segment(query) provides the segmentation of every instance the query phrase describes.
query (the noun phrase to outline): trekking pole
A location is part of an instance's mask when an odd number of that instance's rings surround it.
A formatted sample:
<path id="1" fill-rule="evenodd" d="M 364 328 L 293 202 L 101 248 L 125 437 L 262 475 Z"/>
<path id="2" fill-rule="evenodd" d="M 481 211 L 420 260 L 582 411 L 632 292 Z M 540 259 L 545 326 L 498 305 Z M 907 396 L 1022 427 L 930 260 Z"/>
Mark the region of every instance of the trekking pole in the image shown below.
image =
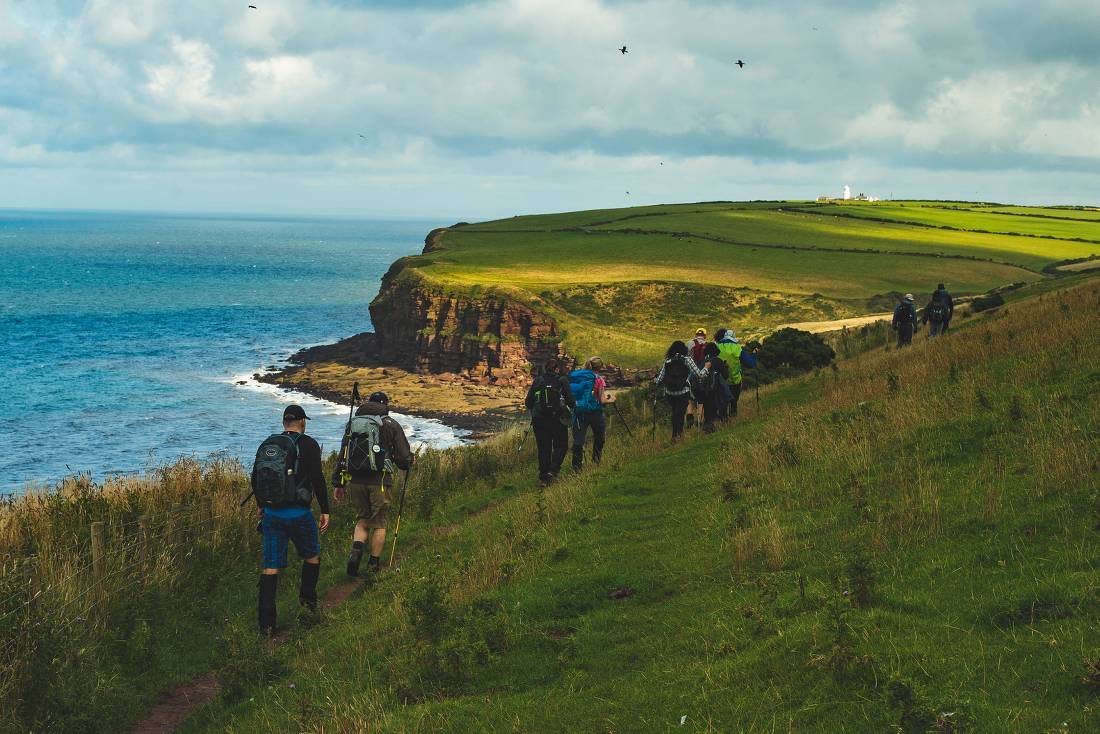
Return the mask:
<path id="1" fill-rule="evenodd" d="M 342 456 L 338 457 L 338 464 L 340 471 L 341 486 L 345 486 L 351 481 L 351 476 L 348 470 L 348 457 L 350 450 L 350 432 L 356 403 L 361 400 L 358 388 L 357 380 L 353 385 L 349 411 L 349 416 L 345 430 L 343 444 L 341 452 Z"/>
<path id="2" fill-rule="evenodd" d="M 611 402 L 624 427 L 627 431 L 629 436 L 633 439 L 633 434 L 626 420 L 618 406 L 617 402 Z"/>
<path id="3" fill-rule="evenodd" d="M 655 434 L 657 430 L 657 409 L 658 401 L 657 397 L 654 397 L 652 409 L 652 432 Z"/>
<path id="4" fill-rule="evenodd" d="M 402 488 L 397 519 L 394 532 L 394 537 L 388 567 L 392 568 L 396 550 L 397 542 L 401 524 L 401 519 L 411 470 L 411 466 L 410 469 L 405 470 L 405 477 Z M 422 443 L 413 456 L 413 463 L 419 457 L 420 451 L 425 447 Z"/>
<path id="5" fill-rule="evenodd" d="M 410 474 L 410 470 L 406 470 L 401 496 L 399 502 L 399 507 L 397 519 L 394 532 L 394 535 L 388 567 L 392 569 L 395 556 L 397 543 L 400 530 L 402 513 Z"/>
<path id="6" fill-rule="evenodd" d="M 759 393 L 760 382 L 759 367 L 757 366 L 754 370 L 755 393 L 757 413 L 761 412 L 760 411 L 760 391 Z"/>
<path id="7" fill-rule="evenodd" d="M 520 442 L 517 448 L 517 454 L 521 454 L 523 450 L 525 443 L 530 432 L 530 429 L 526 429 Z"/>

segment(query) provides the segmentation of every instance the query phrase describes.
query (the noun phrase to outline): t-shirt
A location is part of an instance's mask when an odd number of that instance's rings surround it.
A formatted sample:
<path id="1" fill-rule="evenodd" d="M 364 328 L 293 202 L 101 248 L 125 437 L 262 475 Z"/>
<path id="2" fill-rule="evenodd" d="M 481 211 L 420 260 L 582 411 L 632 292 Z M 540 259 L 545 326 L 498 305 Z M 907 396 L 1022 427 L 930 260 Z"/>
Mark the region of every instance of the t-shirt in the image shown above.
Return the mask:
<path id="1" fill-rule="evenodd" d="M 280 519 L 287 520 L 296 519 L 305 516 L 311 512 L 310 508 L 299 506 L 291 506 L 276 508 L 270 507 L 264 508 L 264 512 L 269 515 Z"/>
<path id="2" fill-rule="evenodd" d="M 597 374 L 594 381 L 593 392 L 598 397 L 603 395 L 607 385 L 605 379 Z M 602 409 L 602 402 L 601 407 Z"/>

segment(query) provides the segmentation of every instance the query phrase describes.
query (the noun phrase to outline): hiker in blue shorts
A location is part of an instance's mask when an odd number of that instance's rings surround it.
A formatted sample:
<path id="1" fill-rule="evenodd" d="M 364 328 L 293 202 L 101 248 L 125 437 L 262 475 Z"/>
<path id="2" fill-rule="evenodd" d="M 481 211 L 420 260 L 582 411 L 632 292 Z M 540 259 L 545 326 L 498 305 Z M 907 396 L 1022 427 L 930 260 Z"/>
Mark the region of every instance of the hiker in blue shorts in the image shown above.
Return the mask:
<path id="1" fill-rule="evenodd" d="M 260 445 L 252 472 L 251 483 L 261 514 L 260 526 L 263 538 L 263 566 L 259 582 L 259 626 L 262 634 L 269 636 L 274 633 L 277 621 L 276 596 L 279 574 L 288 564 L 288 544 L 293 543 L 299 556 L 303 560 L 299 596 L 301 606 L 308 621 L 315 621 L 318 612 L 316 587 L 319 575 L 320 554 L 319 535 L 327 530 L 330 512 L 326 484 L 322 468 L 320 447 L 315 440 L 305 434 L 307 415 L 301 406 L 291 404 L 283 413 L 283 432 L 271 436 Z M 318 525 L 313 516 L 310 506 L 315 495 L 321 511 Z"/>

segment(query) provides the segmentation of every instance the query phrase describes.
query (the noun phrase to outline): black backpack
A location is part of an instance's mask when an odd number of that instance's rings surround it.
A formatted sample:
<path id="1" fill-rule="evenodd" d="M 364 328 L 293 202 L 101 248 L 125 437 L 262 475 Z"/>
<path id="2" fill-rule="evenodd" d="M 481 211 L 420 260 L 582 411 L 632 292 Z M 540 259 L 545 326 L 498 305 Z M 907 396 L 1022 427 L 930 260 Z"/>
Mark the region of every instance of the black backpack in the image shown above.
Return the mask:
<path id="1" fill-rule="evenodd" d="M 929 304 L 927 314 L 929 320 L 937 323 L 945 321 L 948 316 L 949 310 L 945 302 L 938 300 L 934 300 Z"/>
<path id="2" fill-rule="evenodd" d="M 297 444 L 302 434 L 294 433 L 289 434 L 281 433 L 272 435 L 262 442 L 257 450 L 252 475 L 252 489 L 257 503 L 261 508 L 286 506 L 298 502 L 309 502 L 312 498 L 308 485 L 299 473 L 299 453 Z"/>
<path id="3" fill-rule="evenodd" d="M 691 371 L 685 361 L 688 357 L 677 356 L 666 360 L 664 367 L 664 373 L 662 381 L 662 385 L 668 392 L 679 392 L 683 390 L 687 387 L 691 375 Z"/>
<path id="4" fill-rule="evenodd" d="M 533 394 L 534 399 L 532 411 L 533 417 L 547 417 L 560 418 L 566 413 L 566 405 L 561 387 L 561 380 L 550 377 L 542 377 Z"/>

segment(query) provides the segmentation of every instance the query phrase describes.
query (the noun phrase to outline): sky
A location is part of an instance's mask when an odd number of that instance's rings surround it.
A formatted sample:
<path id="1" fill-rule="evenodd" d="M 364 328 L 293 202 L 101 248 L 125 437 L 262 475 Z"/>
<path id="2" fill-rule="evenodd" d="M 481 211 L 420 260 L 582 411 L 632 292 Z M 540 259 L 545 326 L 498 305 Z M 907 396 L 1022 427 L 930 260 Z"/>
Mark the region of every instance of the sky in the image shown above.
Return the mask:
<path id="1" fill-rule="evenodd" d="M 714 1 L 508 0 L 466 3 L 437 0 L 0 0 L 0 207 L 278 213 L 476 219 L 517 214 L 683 201 L 808 198 L 840 194 L 844 186 L 879 197 L 958 199 L 1044 204 L 1100 204 L 1100 4 L 1093 0 L 923 0 L 919 2 Z"/>

